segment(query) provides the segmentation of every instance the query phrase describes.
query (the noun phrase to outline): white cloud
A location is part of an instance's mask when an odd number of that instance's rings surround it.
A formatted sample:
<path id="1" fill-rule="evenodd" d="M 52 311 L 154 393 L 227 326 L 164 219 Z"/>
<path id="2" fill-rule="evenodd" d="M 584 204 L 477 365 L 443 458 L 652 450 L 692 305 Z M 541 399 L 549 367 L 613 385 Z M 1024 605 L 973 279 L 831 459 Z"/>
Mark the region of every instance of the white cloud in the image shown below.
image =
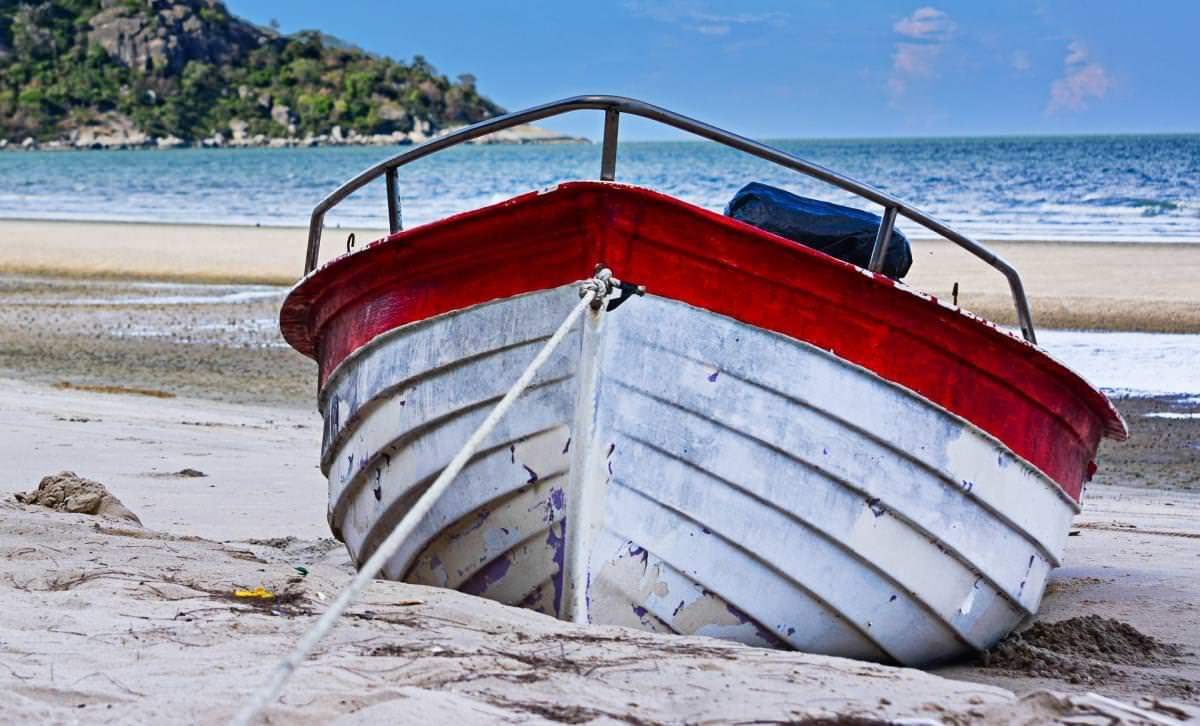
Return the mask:
<path id="1" fill-rule="evenodd" d="M 924 6 L 915 10 L 911 15 L 896 22 L 893 27 L 896 32 L 902 35 L 919 40 L 939 41 L 945 41 L 957 28 L 956 24 L 942 11 L 930 6 Z"/>
<path id="2" fill-rule="evenodd" d="M 1068 46 L 1068 54 L 1064 61 L 1065 65 L 1069 66 L 1081 63 L 1087 60 L 1088 56 L 1086 48 L 1083 44 L 1077 41 L 1072 41 Z"/>
<path id="3" fill-rule="evenodd" d="M 896 22 L 892 29 L 904 38 L 896 41 L 892 58 L 892 72 L 887 82 L 887 89 L 894 99 L 905 93 L 911 80 L 919 78 L 932 78 L 937 76 L 937 62 L 945 46 L 957 29 L 956 23 L 942 11 L 930 6 L 918 7 L 911 15 Z"/>
<path id="4" fill-rule="evenodd" d="M 1084 44 L 1074 41 L 1068 45 L 1068 53 L 1064 60 L 1064 76 L 1051 82 L 1049 102 L 1045 111 L 1050 114 L 1066 111 L 1078 112 L 1088 109 L 1088 99 L 1099 99 L 1105 97 L 1111 85 L 1106 69 L 1098 63 L 1089 60 L 1089 54 Z"/>
<path id="5" fill-rule="evenodd" d="M 1032 69 L 1032 62 L 1027 51 L 1023 49 L 1017 49 L 1012 54 L 1010 61 L 1012 68 L 1020 72 L 1028 71 Z"/>
<path id="6" fill-rule="evenodd" d="M 924 45 L 908 43 L 897 43 L 893 57 L 893 69 L 903 76 L 918 77 L 930 77 L 934 75 L 935 63 L 943 48 L 939 45 Z"/>
<path id="7" fill-rule="evenodd" d="M 626 10 L 637 17 L 644 17 L 664 23 L 679 25 L 688 30 L 708 35 L 721 36 L 728 35 L 735 27 L 777 23 L 787 17 L 779 13 L 739 13 L 725 14 L 708 12 L 703 0 L 627 0 L 625 4 Z"/>

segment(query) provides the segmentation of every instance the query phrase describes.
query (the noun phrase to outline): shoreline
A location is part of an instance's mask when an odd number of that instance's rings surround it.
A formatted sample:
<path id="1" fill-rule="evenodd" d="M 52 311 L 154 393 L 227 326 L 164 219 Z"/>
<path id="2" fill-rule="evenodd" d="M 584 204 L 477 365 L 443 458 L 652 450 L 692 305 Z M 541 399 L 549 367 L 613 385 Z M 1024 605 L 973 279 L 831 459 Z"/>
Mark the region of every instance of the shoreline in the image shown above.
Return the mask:
<path id="1" fill-rule="evenodd" d="M 301 227 L 141 222 L 0 219 L 0 274 L 14 276 L 220 284 L 293 285 L 301 276 L 308 232 Z M 1200 243 L 1181 242 L 1086 242 L 1001 240 L 987 243 L 1020 271 L 1038 328 L 1184 333 L 1200 333 Z M 913 245 L 914 264 L 904 283 L 949 302 L 957 283 L 960 306 L 997 323 L 1010 326 L 1017 322 L 1007 281 L 998 272 L 949 242 L 916 240 Z M 345 238 L 353 232 L 359 247 L 387 235 L 385 229 L 326 228 L 321 263 L 346 252 Z"/>

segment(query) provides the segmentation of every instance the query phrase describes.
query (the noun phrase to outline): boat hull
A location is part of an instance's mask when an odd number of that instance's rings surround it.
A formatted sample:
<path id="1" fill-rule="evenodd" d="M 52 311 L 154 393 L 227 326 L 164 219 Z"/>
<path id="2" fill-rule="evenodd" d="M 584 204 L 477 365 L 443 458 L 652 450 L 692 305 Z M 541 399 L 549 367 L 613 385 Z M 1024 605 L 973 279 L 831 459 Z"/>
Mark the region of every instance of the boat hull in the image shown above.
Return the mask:
<path id="1" fill-rule="evenodd" d="M 383 570 L 388 578 L 457 589 L 558 616 L 658 631 L 717 636 L 755 644 L 915 665 L 933 663 L 990 646 L 1038 608 L 1048 571 L 1057 565 L 1076 504 L 1057 484 L 990 434 L 908 389 L 809 343 L 672 299 L 649 295 L 580 322 L 452 486 Z M 573 287 L 562 286 L 505 298 L 428 318 L 378 335 L 340 362 L 322 390 L 321 407 L 326 422 L 323 468 L 330 480 L 330 523 L 358 563 L 365 561 L 481 421 L 578 298 Z"/>

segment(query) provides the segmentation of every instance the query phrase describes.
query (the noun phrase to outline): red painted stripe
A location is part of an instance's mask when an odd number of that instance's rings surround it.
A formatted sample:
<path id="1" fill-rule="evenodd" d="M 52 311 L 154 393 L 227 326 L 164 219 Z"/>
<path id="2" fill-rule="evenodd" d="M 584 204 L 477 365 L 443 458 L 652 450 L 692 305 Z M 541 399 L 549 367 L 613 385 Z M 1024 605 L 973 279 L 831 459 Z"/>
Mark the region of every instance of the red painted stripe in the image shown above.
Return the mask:
<path id="1" fill-rule="evenodd" d="M 297 350 L 319 360 L 321 384 L 345 357 L 377 335 L 401 325 L 490 300 L 562 285 L 589 276 L 596 261 L 606 262 L 618 277 L 647 285 L 652 292 L 815 344 L 916 392 L 992 434 L 1059 483 L 1068 494 L 1078 499 L 1101 437 L 1125 438 L 1124 423 L 1103 395 L 1042 352 L 978 320 L 896 287 L 890 280 L 741 223 L 648 190 L 594 182 L 573 182 L 548 193 L 533 193 L 398 234 L 328 264 L 304 280 L 287 298 L 280 317 L 284 336 Z"/>

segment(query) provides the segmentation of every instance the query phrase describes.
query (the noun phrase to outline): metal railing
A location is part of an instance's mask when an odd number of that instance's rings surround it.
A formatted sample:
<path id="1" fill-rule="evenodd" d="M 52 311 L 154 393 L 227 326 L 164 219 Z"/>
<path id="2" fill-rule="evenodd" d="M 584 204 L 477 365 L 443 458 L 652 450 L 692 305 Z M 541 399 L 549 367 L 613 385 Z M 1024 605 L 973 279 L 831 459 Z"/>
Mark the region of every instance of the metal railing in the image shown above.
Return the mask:
<path id="1" fill-rule="evenodd" d="M 312 272 L 317 265 L 325 214 L 351 194 L 382 175 L 386 179 L 389 229 L 393 234 L 403 229 L 396 169 L 442 150 L 497 131 L 578 110 L 601 110 L 605 112 L 600 179 L 612 182 L 615 178 L 620 113 L 624 113 L 652 120 L 761 158 L 843 189 L 882 206 L 884 210 L 869 263 L 872 272 L 881 271 L 897 216 L 901 215 L 963 248 L 1003 274 L 1009 284 L 1023 336 L 1031 343 L 1036 343 L 1032 318 L 1020 276 L 1012 265 L 985 246 L 887 193 L 772 147 L 654 105 L 626 97 L 605 95 L 588 95 L 568 98 L 488 119 L 435 138 L 364 170 L 323 199 L 313 210 L 310 222 L 305 274 Z"/>

